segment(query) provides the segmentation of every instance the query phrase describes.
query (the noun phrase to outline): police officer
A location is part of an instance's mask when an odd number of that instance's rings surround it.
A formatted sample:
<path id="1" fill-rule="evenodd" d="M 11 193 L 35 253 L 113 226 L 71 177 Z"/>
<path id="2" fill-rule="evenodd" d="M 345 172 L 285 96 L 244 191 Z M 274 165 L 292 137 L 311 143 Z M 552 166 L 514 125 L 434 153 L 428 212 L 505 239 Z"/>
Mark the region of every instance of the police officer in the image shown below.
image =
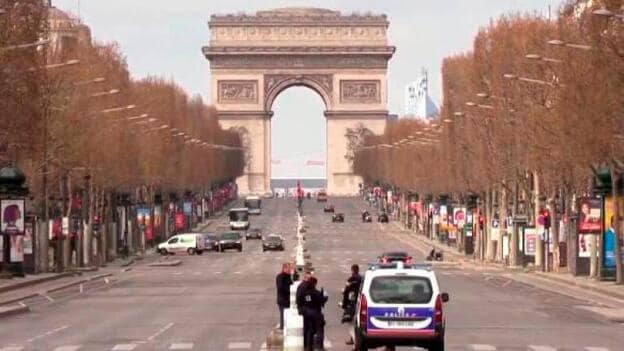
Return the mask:
<path id="1" fill-rule="evenodd" d="M 290 307 L 290 287 L 293 282 L 291 275 L 291 265 L 288 263 L 284 263 L 282 266 L 282 270 L 276 277 L 277 302 L 280 315 L 280 329 L 284 329 L 284 310 Z"/>
<path id="2" fill-rule="evenodd" d="M 305 295 L 307 291 L 310 278 L 312 277 L 310 271 L 305 271 L 301 282 L 298 286 L 296 292 L 296 300 L 297 308 L 299 315 L 304 315 Z M 307 324 L 307 321 L 304 317 L 303 324 L 304 331 L 309 328 Z M 304 349 L 308 346 L 306 343 L 305 334 L 304 335 Z"/>
<path id="3" fill-rule="evenodd" d="M 316 345 L 316 350 L 323 350 L 324 338 L 324 330 L 325 321 L 322 309 L 327 299 L 323 292 L 316 289 L 317 281 L 316 277 L 310 277 L 307 282 L 305 291 L 303 294 L 303 302 L 302 309 L 304 321 L 304 350 L 309 351 L 314 350 Z"/>
<path id="4" fill-rule="evenodd" d="M 359 267 L 356 263 L 351 266 L 351 275 L 348 279 L 344 289 L 343 290 L 342 303 L 341 305 L 346 314 L 343 317 L 343 322 L 350 320 L 353 316 L 354 307 L 355 301 L 351 301 L 350 296 L 352 294 L 357 297 L 362 281 L 362 277 L 359 273 Z M 351 317 L 347 318 L 344 317 Z"/>

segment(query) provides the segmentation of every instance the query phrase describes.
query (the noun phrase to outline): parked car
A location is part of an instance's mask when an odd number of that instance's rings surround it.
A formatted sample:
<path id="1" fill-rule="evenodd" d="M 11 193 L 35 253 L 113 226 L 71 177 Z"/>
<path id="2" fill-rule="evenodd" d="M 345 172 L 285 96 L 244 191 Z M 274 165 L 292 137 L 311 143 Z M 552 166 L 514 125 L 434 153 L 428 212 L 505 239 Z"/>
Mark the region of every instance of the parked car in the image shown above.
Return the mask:
<path id="1" fill-rule="evenodd" d="M 205 248 L 205 241 L 202 235 L 197 233 L 184 233 L 175 235 L 164 242 L 159 244 L 157 248 L 159 252 L 163 255 L 186 253 L 190 255 L 196 254 L 201 255 Z"/>
<path id="2" fill-rule="evenodd" d="M 219 237 L 217 234 L 211 233 L 203 233 L 202 235 L 204 240 L 204 244 L 205 250 L 216 251 L 218 251 L 219 241 Z"/>
<path id="3" fill-rule="evenodd" d="M 399 251 L 389 251 L 391 252 L 386 252 L 382 253 L 382 255 L 378 257 L 380 263 L 390 263 L 400 261 L 406 264 L 411 264 L 412 260 L 412 258 L 407 252 Z"/>
<path id="4" fill-rule="evenodd" d="M 317 193 L 317 202 L 326 202 L 328 199 L 327 193 L 323 190 L 322 190 Z"/>
<path id="5" fill-rule="evenodd" d="M 235 249 L 241 252 L 243 248 L 242 241 L 242 237 L 240 233 L 236 232 L 227 232 L 220 235 L 219 241 L 219 251 L 224 252 L 229 249 Z"/>
<path id="6" fill-rule="evenodd" d="M 328 205 L 326 206 L 325 206 L 323 210 L 324 210 L 325 213 L 333 213 L 335 212 L 335 208 L 334 205 Z"/>
<path id="7" fill-rule="evenodd" d="M 430 351 L 444 351 L 445 330 L 446 320 L 443 308 L 444 303 L 449 302 L 449 295 L 441 291 L 435 274 L 430 265 L 404 265 L 401 261 L 389 264 L 374 265 L 365 274 L 355 311 L 354 334 L 355 350 L 361 351 L 383 346 L 394 348 L 398 346 L 414 346 L 424 348 Z"/>
<path id="8" fill-rule="evenodd" d="M 284 251 L 285 248 L 284 243 L 284 239 L 279 235 L 274 234 L 270 234 L 263 240 L 262 247 L 263 252 L 270 250 L 273 250 Z"/>
<path id="9" fill-rule="evenodd" d="M 332 216 L 332 222 L 337 223 L 335 222 L 344 223 L 344 221 L 345 217 L 343 213 L 334 213 Z"/>
<path id="10" fill-rule="evenodd" d="M 253 239 L 258 239 L 262 240 L 262 233 L 261 229 L 257 228 L 250 228 L 245 234 L 245 238 L 246 240 Z"/>

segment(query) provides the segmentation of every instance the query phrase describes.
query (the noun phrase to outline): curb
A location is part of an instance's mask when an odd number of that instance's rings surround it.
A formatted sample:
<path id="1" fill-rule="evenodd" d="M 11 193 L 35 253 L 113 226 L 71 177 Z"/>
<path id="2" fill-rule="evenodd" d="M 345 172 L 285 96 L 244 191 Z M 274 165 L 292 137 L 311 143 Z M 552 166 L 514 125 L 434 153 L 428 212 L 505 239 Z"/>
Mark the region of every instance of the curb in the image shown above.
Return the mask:
<path id="1" fill-rule="evenodd" d="M 72 276 L 81 275 L 81 272 L 77 271 L 72 271 L 68 272 L 65 272 L 50 276 L 41 278 L 34 278 L 30 280 L 21 282 L 14 284 L 6 286 L 0 286 L 0 293 L 2 293 L 27 287 L 35 285 L 68 277 Z"/>
<path id="2" fill-rule="evenodd" d="M 536 272 L 534 274 L 540 278 L 554 281 L 560 283 L 578 287 L 609 296 L 616 299 L 624 300 L 624 287 L 622 287 L 622 293 L 617 293 L 606 289 L 582 282 L 577 281 L 573 281 L 563 278 L 558 277 L 548 273 Z"/>
<path id="3" fill-rule="evenodd" d="M 153 267 L 169 267 L 178 266 L 183 262 L 180 260 L 172 260 L 174 261 L 162 262 L 156 262 L 148 264 L 148 266 Z"/>
<path id="4" fill-rule="evenodd" d="M 28 312 L 30 310 L 28 306 L 24 305 L 18 305 L 16 306 L 4 307 L 0 307 L 0 318 L 7 317 Z"/>

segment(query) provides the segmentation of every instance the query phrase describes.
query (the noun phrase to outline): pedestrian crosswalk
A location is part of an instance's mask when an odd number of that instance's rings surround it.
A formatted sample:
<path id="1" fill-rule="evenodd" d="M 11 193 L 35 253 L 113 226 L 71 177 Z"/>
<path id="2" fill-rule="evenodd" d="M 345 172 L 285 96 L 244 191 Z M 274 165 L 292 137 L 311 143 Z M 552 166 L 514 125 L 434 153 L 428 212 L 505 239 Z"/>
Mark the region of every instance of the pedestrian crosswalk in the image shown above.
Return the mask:
<path id="1" fill-rule="evenodd" d="M 122 343 L 107 346 L 97 345 L 68 345 L 52 346 L 48 348 L 39 346 L 27 345 L 16 345 L 0 346 L 0 351 L 29 351 L 33 350 L 48 351 L 84 351 L 91 350 L 114 351 L 171 350 L 236 350 L 240 351 L 251 350 L 255 350 L 267 351 L 265 344 L 261 345 L 245 341 L 234 341 L 220 346 L 208 344 L 203 344 L 191 342 L 177 342 L 165 344 L 155 344 L 142 342 Z M 545 345 L 525 345 L 515 346 L 511 345 L 499 346 L 487 344 L 469 344 L 465 345 L 447 344 L 446 351 L 504 351 L 508 350 L 519 351 L 618 351 L 619 349 L 597 346 L 561 347 Z M 343 344 L 333 345 L 330 340 L 325 340 L 325 349 L 334 351 L 351 350 L 351 348 Z M 402 348 L 397 348 L 397 351 L 410 350 L 423 350 L 415 347 L 404 347 Z"/>

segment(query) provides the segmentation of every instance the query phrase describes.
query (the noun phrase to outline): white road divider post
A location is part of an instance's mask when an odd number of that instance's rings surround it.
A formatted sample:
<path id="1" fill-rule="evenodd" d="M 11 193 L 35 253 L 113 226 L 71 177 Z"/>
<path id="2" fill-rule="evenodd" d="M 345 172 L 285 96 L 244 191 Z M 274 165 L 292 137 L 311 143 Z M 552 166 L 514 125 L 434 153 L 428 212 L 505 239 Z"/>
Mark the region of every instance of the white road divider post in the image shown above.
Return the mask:
<path id="1" fill-rule="evenodd" d="M 290 308 L 284 310 L 284 336 L 283 351 L 303 351 L 303 317 L 299 315 L 296 306 L 296 292 L 300 282 L 296 281 L 290 287 Z"/>

